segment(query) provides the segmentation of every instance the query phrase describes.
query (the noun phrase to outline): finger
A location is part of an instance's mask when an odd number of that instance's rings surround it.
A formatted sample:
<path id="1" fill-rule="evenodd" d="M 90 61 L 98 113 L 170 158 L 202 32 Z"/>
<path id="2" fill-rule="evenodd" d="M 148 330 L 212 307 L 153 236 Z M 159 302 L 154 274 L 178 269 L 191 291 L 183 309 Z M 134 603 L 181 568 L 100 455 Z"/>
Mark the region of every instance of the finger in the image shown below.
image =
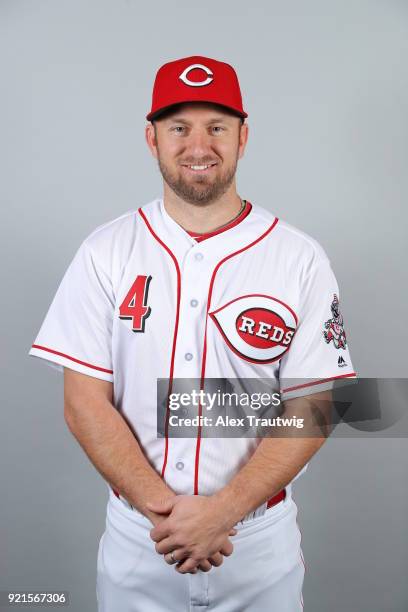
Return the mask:
<path id="1" fill-rule="evenodd" d="M 152 529 L 150 531 L 150 535 L 151 539 L 155 542 L 159 542 L 170 535 L 170 526 L 168 520 L 165 520 Z"/>
<path id="2" fill-rule="evenodd" d="M 220 549 L 220 553 L 221 553 L 225 556 L 229 556 L 232 554 L 233 550 L 233 544 L 228 540 L 226 540 L 226 541 L 222 547 Z"/>
<path id="3" fill-rule="evenodd" d="M 181 561 L 183 561 L 185 557 L 177 550 L 173 550 L 173 551 L 164 555 L 164 559 L 169 565 L 173 565 L 180 562 Z"/>
<path id="4" fill-rule="evenodd" d="M 176 560 L 175 562 L 171 556 L 171 553 L 168 553 L 164 555 L 164 559 L 167 564 L 172 565 L 178 562 Z"/>
<path id="5" fill-rule="evenodd" d="M 223 562 L 223 555 L 219 552 L 217 552 L 208 559 L 212 566 L 219 567 Z"/>
<path id="6" fill-rule="evenodd" d="M 198 566 L 201 571 L 206 572 L 210 571 L 211 570 L 213 565 L 210 561 L 211 560 L 204 560 Z"/>
<path id="7" fill-rule="evenodd" d="M 237 534 L 238 532 L 238 530 L 234 528 L 230 530 L 229 535 L 229 536 L 233 536 Z"/>
<path id="8" fill-rule="evenodd" d="M 197 567 L 201 561 L 195 560 L 190 557 L 175 566 L 176 571 L 183 574 L 186 573 L 192 572 L 192 570 L 197 569 Z"/>
<path id="9" fill-rule="evenodd" d="M 155 549 L 158 554 L 165 554 L 170 553 L 178 548 L 180 548 L 177 542 L 176 542 L 170 537 L 169 537 L 155 544 Z"/>

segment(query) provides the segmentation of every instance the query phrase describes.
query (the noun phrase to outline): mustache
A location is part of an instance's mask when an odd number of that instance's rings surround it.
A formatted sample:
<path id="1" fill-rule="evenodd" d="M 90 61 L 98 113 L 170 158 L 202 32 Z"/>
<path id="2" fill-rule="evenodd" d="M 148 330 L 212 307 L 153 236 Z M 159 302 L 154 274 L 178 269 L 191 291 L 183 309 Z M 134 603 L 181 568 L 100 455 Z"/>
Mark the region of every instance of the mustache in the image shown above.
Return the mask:
<path id="1" fill-rule="evenodd" d="M 191 159 L 193 158 L 188 158 L 179 162 L 181 166 L 182 165 L 206 165 L 218 163 L 219 160 L 212 158 L 206 157 L 208 158 L 202 158 L 201 160 Z"/>

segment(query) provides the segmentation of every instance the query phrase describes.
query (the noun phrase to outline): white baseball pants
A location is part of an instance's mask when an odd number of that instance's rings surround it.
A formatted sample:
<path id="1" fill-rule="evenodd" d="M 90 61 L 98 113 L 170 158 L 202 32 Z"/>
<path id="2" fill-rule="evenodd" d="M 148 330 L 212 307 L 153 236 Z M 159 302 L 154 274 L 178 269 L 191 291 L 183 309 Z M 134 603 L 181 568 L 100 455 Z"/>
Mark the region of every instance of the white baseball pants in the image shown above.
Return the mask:
<path id="1" fill-rule="evenodd" d="M 168 565 L 162 556 L 157 554 L 149 534 L 152 525 L 144 516 L 125 507 L 119 499 L 111 495 L 107 509 L 106 527 L 99 544 L 97 567 L 97 588 L 98 612 L 298 612 L 302 610 L 302 587 L 304 575 L 304 565 L 300 542 L 301 537 L 296 519 L 297 507 L 290 494 L 283 501 L 266 511 L 264 515 L 237 525 L 238 534 L 232 537 L 234 548 L 233 554 L 224 560 L 222 566 L 213 568 L 207 573 L 200 571 L 196 574 L 178 574 L 173 566 Z"/>

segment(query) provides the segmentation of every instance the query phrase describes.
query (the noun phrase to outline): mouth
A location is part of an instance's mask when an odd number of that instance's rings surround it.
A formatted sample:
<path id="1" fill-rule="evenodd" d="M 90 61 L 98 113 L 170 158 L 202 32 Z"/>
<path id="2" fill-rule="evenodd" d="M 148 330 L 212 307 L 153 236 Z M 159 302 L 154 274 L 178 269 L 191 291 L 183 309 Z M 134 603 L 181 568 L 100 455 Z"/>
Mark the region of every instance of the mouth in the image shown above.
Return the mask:
<path id="1" fill-rule="evenodd" d="M 211 171 L 217 164 L 217 162 L 214 162 L 214 163 L 198 165 L 192 165 L 182 164 L 182 167 L 188 171 L 189 172 L 196 174 L 205 174 L 211 172 Z"/>

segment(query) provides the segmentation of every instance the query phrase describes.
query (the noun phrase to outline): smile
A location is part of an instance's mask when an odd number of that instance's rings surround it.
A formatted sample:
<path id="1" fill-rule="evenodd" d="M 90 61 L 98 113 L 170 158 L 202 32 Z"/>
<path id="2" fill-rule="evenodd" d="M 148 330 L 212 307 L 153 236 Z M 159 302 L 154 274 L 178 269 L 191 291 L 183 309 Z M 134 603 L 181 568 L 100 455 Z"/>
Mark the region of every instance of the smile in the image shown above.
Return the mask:
<path id="1" fill-rule="evenodd" d="M 218 164 L 214 163 L 213 164 L 199 165 L 189 165 L 183 164 L 182 167 L 186 168 L 194 172 L 201 172 L 199 173 L 206 172 Z"/>

